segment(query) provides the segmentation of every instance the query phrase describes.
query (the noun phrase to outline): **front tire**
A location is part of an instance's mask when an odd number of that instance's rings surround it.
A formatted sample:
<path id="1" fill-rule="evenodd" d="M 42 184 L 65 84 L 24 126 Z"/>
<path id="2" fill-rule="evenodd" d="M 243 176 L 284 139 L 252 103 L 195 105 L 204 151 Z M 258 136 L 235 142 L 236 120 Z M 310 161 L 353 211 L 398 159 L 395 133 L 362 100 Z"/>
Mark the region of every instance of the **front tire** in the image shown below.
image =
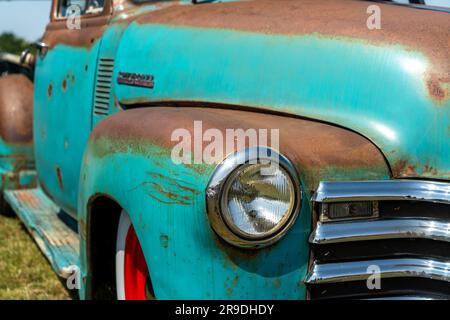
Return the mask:
<path id="1" fill-rule="evenodd" d="M 148 300 L 154 299 L 153 288 L 152 290 L 147 264 L 140 244 L 133 226 L 126 211 L 122 211 L 119 222 L 117 235 L 116 256 L 116 278 L 117 300 Z"/>

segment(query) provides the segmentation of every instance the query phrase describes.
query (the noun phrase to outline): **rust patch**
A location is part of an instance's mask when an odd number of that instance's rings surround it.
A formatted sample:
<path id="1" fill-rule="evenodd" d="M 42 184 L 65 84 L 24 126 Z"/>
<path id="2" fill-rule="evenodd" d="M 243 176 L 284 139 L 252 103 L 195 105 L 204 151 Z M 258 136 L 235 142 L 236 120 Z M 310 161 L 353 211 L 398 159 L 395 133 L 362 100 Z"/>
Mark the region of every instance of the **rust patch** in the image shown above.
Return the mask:
<path id="1" fill-rule="evenodd" d="M 394 176 L 396 177 L 400 176 L 401 173 L 404 172 L 407 166 L 407 161 L 402 159 L 397 161 L 392 165 L 392 171 Z"/>
<path id="2" fill-rule="evenodd" d="M 238 284 L 239 280 L 239 275 L 237 275 L 233 280 L 232 285 L 235 286 Z"/>
<path id="3" fill-rule="evenodd" d="M 404 174 L 408 176 L 417 176 L 417 174 L 416 167 L 413 165 L 408 165 L 406 169 Z"/>
<path id="4" fill-rule="evenodd" d="M 0 77 L 0 138 L 8 143 L 19 144 L 31 144 L 33 140 L 32 131 L 33 133 L 33 123 L 32 119 L 33 111 L 33 84 L 26 76 L 19 74 L 13 74 L 6 76 Z"/>
<path id="5" fill-rule="evenodd" d="M 41 208 L 42 206 L 41 202 L 42 200 L 36 196 L 36 194 L 29 192 L 20 192 L 16 194 L 16 196 L 17 200 L 21 203 L 26 204 L 26 206 L 33 209 L 37 208 Z"/>
<path id="6" fill-rule="evenodd" d="M 426 83 L 429 94 L 437 103 L 442 103 L 449 98 L 449 90 L 444 87 L 449 87 L 450 81 L 450 73 L 445 76 L 440 75 L 436 73 L 430 73 L 427 77 Z M 450 59 L 450 52 L 449 54 L 449 61 Z"/>
<path id="7" fill-rule="evenodd" d="M 47 94 L 48 98 L 51 98 L 53 90 L 53 87 L 51 83 L 48 85 Z"/>
<path id="8" fill-rule="evenodd" d="M 408 178 L 423 177 L 432 178 L 433 176 L 444 175 L 449 174 L 445 172 L 440 172 L 435 168 L 427 164 L 422 167 L 418 167 L 411 161 L 407 159 L 402 159 L 397 161 L 396 161 L 392 167 L 392 172 L 394 177 L 399 178 Z"/>
<path id="9" fill-rule="evenodd" d="M 200 193 L 191 187 L 192 185 L 189 183 L 181 180 L 168 177 L 158 173 L 149 172 L 148 174 L 152 180 L 143 182 L 142 185 L 145 189 L 146 194 L 150 197 L 162 203 L 167 204 L 173 204 L 188 205 L 193 203 L 195 196 Z"/>
<path id="10" fill-rule="evenodd" d="M 64 186 L 63 181 L 61 169 L 58 165 L 56 168 L 56 174 L 59 186 L 61 190 L 64 190 Z"/>
<path id="11" fill-rule="evenodd" d="M 65 78 L 62 83 L 62 87 L 63 91 L 66 91 L 67 87 L 67 81 Z"/>
<path id="12" fill-rule="evenodd" d="M 321 178 L 321 174 L 331 168 L 339 168 L 343 170 L 364 169 L 368 174 L 372 172 L 377 174 L 381 168 L 387 168 L 383 155 L 379 151 L 373 144 L 363 137 L 345 129 L 326 124 L 313 121 L 283 116 L 235 110 L 226 110 L 214 108 L 201 108 L 185 107 L 181 108 L 163 107 L 152 107 L 135 109 L 115 114 L 105 119 L 94 128 L 91 137 L 94 147 L 102 143 L 102 139 L 106 138 L 111 141 L 119 141 L 124 137 L 135 142 L 140 147 L 132 148 L 134 152 L 146 152 L 145 144 L 151 144 L 159 146 L 165 150 L 171 150 L 178 142 L 171 141 L 172 133 L 179 128 L 184 128 L 194 137 L 194 121 L 202 120 L 203 132 L 211 128 L 217 129 L 226 137 L 226 129 L 256 129 L 279 130 L 280 151 L 289 158 L 303 175 L 311 190 L 316 188 Z M 187 196 L 191 199 L 195 191 L 189 189 L 184 190 L 185 184 L 177 185 L 177 179 L 171 182 L 161 189 L 157 184 L 159 177 L 153 176 L 147 185 L 152 187 L 154 194 L 165 195 L 161 200 L 168 202 L 176 202 L 185 203 L 191 201 L 182 197 Z M 239 148 L 251 146 L 247 138 L 245 145 L 240 146 L 234 145 L 234 152 Z M 271 145 L 270 133 L 266 145 Z M 159 126 L 148 126 L 156 121 Z M 209 143 L 204 141 L 203 150 Z M 223 153 L 227 155 L 225 143 Z M 200 165 L 189 165 L 190 168 Z M 175 198 L 171 193 L 176 194 Z"/>
<path id="13" fill-rule="evenodd" d="M 90 48 L 95 42 L 98 39 L 102 36 L 107 27 L 110 17 L 108 14 L 103 16 L 92 17 L 88 19 L 81 19 L 81 30 L 72 30 L 67 28 L 66 24 L 66 20 L 59 20 L 51 21 L 48 25 L 42 41 L 48 44 L 52 48 L 57 44 L 64 44 L 70 46 L 83 47 Z M 109 1 L 105 2 L 109 4 Z"/>
<path id="14" fill-rule="evenodd" d="M 224 284 L 224 288 L 226 289 L 226 292 L 228 296 L 232 296 L 234 292 L 234 290 L 237 285 L 239 281 L 239 275 L 236 275 L 230 285 L 229 282 L 230 278 L 227 278 Z"/>
<path id="15" fill-rule="evenodd" d="M 424 173 L 432 175 L 437 175 L 438 173 L 436 169 L 431 166 L 427 165 L 425 165 L 424 169 Z"/>

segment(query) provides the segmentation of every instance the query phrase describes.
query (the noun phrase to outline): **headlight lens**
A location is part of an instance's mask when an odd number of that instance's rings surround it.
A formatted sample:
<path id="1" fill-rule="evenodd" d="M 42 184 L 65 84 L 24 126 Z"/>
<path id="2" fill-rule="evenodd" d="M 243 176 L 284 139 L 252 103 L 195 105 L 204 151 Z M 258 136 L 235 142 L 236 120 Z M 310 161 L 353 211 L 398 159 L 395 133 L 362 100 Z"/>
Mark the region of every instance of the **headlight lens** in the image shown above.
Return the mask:
<path id="1" fill-rule="evenodd" d="M 262 175 L 261 170 L 271 164 L 246 164 L 235 170 L 229 177 L 224 185 L 222 192 L 221 211 L 225 221 L 232 231 L 240 236 L 250 238 L 262 238 L 267 237 L 275 233 L 283 227 L 291 215 L 295 204 L 295 188 L 292 180 L 288 173 L 280 166 L 275 167 L 272 175 Z"/>
<path id="2" fill-rule="evenodd" d="M 256 147 L 239 151 L 226 158 L 216 169 L 206 189 L 207 212 L 212 227 L 217 234 L 227 242 L 236 246 L 250 248 L 258 248 L 269 245 L 280 239 L 294 223 L 300 210 L 301 200 L 301 190 L 299 178 L 294 166 L 287 158 L 272 149 L 265 147 Z"/>

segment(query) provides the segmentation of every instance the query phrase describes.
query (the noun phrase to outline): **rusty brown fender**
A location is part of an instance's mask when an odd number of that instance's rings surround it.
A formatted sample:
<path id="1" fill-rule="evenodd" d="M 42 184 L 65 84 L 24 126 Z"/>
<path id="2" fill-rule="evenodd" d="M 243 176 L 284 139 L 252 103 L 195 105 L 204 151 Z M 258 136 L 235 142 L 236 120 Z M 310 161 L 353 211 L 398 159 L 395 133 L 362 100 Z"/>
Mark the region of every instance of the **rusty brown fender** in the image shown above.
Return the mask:
<path id="1" fill-rule="evenodd" d="M 314 121 L 276 115 L 255 113 L 246 111 L 188 107 L 181 108 L 171 107 L 151 107 L 125 111 L 115 114 L 101 122 L 94 130 L 91 136 L 91 140 L 98 156 L 102 156 L 112 153 L 117 153 L 124 149 L 124 144 L 131 148 L 131 152 L 142 153 L 145 149 L 145 145 L 155 145 L 169 151 L 179 142 L 171 140 L 172 133 L 177 129 L 182 128 L 188 130 L 194 138 L 194 121 L 202 121 L 203 132 L 211 128 L 219 129 L 225 138 L 226 129 L 279 129 L 280 151 L 293 162 L 310 190 L 315 189 L 321 180 L 377 179 L 388 178 L 390 174 L 389 169 L 382 154 L 370 141 L 356 133 L 331 125 Z M 110 143 L 104 144 L 101 140 L 106 138 Z M 201 175 L 201 165 L 190 165 L 199 167 L 198 171 Z M 203 142 L 203 150 L 210 142 Z M 269 133 L 268 146 L 272 145 Z M 234 152 L 239 148 L 235 145 Z M 248 140 L 245 146 L 249 146 Z M 222 153 L 226 156 L 226 150 Z"/>

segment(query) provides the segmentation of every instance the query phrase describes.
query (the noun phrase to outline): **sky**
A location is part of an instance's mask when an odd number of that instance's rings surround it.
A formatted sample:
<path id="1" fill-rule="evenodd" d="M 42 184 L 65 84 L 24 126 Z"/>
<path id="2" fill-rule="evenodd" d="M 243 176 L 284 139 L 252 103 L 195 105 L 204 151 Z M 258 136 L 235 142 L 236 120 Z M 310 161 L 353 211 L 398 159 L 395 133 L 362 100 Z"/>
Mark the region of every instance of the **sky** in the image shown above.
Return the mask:
<path id="1" fill-rule="evenodd" d="M 19 1 L 15 0 L 11 1 L 0 0 L 0 34 L 7 31 L 11 31 L 29 41 L 35 41 L 43 35 L 45 27 L 49 20 L 51 1 L 49 0 L 21 0 Z"/>
<path id="2" fill-rule="evenodd" d="M 51 0 L 0 0 L 0 33 L 7 31 L 11 31 L 29 41 L 34 41 L 41 37 L 44 31 L 46 25 L 49 19 Z M 441 5 L 450 6 L 450 0 L 426 0 L 427 3 L 433 5 Z M 406 0 L 398 0 L 400 3 Z"/>

